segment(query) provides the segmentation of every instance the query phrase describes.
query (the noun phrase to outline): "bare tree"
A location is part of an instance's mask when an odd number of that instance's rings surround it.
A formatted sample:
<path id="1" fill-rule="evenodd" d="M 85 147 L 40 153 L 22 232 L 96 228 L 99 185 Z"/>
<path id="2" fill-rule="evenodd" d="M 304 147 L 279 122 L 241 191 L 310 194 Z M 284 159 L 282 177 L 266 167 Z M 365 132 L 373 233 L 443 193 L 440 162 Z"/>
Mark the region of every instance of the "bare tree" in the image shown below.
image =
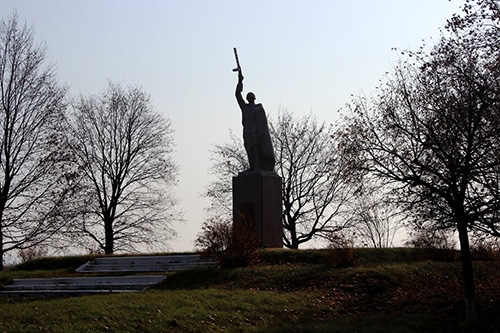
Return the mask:
<path id="1" fill-rule="evenodd" d="M 215 178 L 208 186 L 204 195 L 211 200 L 211 205 L 207 208 L 208 220 L 219 220 L 231 222 L 232 218 L 232 177 L 238 176 L 238 173 L 249 168 L 249 164 L 242 140 L 233 133 L 229 131 L 229 141 L 222 144 L 215 144 L 211 152 L 211 157 L 212 165 L 209 171 Z"/>
<path id="2" fill-rule="evenodd" d="M 437 229 L 453 229 L 458 232 L 463 266 L 464 287 L 468 319 L 475 319 L 475 287 L 468 232 L 473 229 L 498 235 L 500 201 L 499 190 L 500 152 L 500 85 L 499 80 L 500 62 L 499 29 L 500 17 L 498 8 L 493 1 L 485 0 L 474 6 L 467 1 L 464 16 L 454 16 L 448 26 L 448 33 L 428 52 L 423 48 L 415 52 L 409 52 L 407 61 L 402 61 L 373 100 L 359 99 L 353 106 L 354 113 L 347 123 L 344 139 L 358 155 L 353 155 L 352 161 L 364 170 L 378 177 L 392 186 L 399 201 L 413 214 L 414 223 Z"/>
<path id="3" fill-rule="evenodd" d="M 124 89 L 119 85 L 110 83 L 107 90 L 99 96 L 83 97 L 75 104 L 72 122 L 72 149 L 83 176 L 80 182 L 82 203 L 80 207 L 81 217 L 80 232 L 95 243 L 108 255 L 118 250 L 135 250 L 137 245 L 153 244 L 159 241 L 165 241 L 173 235 L 172 223 L 182 220 L 180 213 L 175 209 L 176 201 L 170 191 L 176 180 L 177 168 L 171 156 L 174 144 L 172 134 L 171 122 L 152 109 L 149 96 L 138 87 L 131 87 Z"/>
<path id="4" fill-rule="evenodd" d="M 351 221 L 352 227 L 355 231 L 356 238 L 360 240 L 364 246 L 379 248 L 392 247 L 396 232 L 402 228 L 400 221 L 403 218 L 396 208 L 393 203 L 386 199 L 386 194 L 381 190 L 377 190 L 373 187 L 368 190 L 365 189 L 357 193 L 349 205 L 351 210 Z"/>
<path id="5" fill-rule="evenodd" d="M 19 26 L 17 15 L 15 14 L 7 21 L 2 20 L 0 24 L 0 200 L 0 269 L 3 268 L 3 257 L 6 252 L 26 249 L 44 242 L 58 231 L 65 221 L 59 214 L 61 205 L 69 193 L 71 175 L 67 171 L 65 149 L 61 149 L 64 115 L 64 106 L 65 89 L 58 87 L 53 66 L 44 67 L 46 52 L 44 46 L 35 44 L 33 29 L 26 26 Z"/>
<path id="6" fill-rule="evenodd" d="M 354 187 L 349 181 L 349 174 L 341 151 L 333 142 L 330 131 L 324 122 L 319 124 L 311 114 L 298 119 L 294 118 L 290 113 L 284 111 L 279 114 L 277 121 L 270 120 L 270 130 L 276 157 L 276 172 L 282 178 L 283 224 L 285 230 L 284 241 L 286 247 L 297 249 L 302 244 L 314 238 L 325 237 L 346 227 L 347 217 L 343 216 L 346 202 L 353 194 Z M 212 205 L 208 212 L 214 213 L 218 216 L 231 216 L 231 178 L 249 167 L 241 140 L 231 133 L 229 142 L 222 145 L 216 145 L 212 153 L 213 164 L 211 173 L 217 177 L 208 187 L 207 196 L 212 199 Z"/>
<path id="7" fill-rule="evenodd" d="M 325 123 L 318 123 L 314 117 L 310 114 L 296 120 L 291 113 L 284 111 L 279 114 L 276 125 L 271 124 L 271 129 L 277 162 L 277 171 L 283 180 L 282 196 L 283 204 L 283 225 L 286 232 L 284 236 L 284 245 L 295 250 L 301 244 L 309 241 L 315 237 L 324 237 L 346 228 L 348 219 L 342 216 L 346 211 L 346 204 L 353 194 L 355 188 L 351 182 L 350 174 L 343 152 L 332 138 L 332 133 Z"/>

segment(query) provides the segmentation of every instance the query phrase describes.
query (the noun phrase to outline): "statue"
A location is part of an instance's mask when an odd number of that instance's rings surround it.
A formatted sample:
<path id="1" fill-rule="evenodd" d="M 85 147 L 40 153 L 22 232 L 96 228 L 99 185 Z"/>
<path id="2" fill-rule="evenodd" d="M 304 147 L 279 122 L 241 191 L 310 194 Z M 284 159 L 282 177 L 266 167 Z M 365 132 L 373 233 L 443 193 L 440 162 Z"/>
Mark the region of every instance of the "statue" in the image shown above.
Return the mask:
<path id="1" fill-rule="evenodd" d="M 255 93 L 249 92 L 246 97 L 248 103 L 245 102 L 242 96 L 244 76 L 243 77 L 236 49 L 234 48 L 237 66 L 233 71 L 238 71 L 238 80 L 235 95 L 242 113 L 243 132 L 244 146 L 246 150 L 250 167 L 247 171 L 253 172 L 266 171 L 274 171 L 275 160 L 273 148 L 269 132 L 266 115 L 262 104 L 255 104 Z"/>

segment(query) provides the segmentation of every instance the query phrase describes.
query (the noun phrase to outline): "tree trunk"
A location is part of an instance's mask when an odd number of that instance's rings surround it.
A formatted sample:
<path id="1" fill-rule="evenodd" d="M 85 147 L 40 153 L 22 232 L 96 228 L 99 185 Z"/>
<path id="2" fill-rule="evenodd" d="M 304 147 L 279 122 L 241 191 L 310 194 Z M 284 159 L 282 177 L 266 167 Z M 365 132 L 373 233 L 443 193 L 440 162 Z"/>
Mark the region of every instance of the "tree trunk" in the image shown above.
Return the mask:
<path id="1" fill-rule="evenodd" d="M 112 222 L 109 218 L 104 221 L 105 227 L 105 244 L 104 251 L 106 255 L 108 255 L 113 254 L 114 250 L 114 237 L 113 233 Z"/>
<path id="2" fill-rule="evenodd" d="M 472 260 L 470 248 L 466 222 L 462 221 L 458 221 L 457 225 L 459 236 L 461 256 L 463 272 L 464 286 L 465 295 L 466 315 L 466 320 L 471 321 L 477 319 L 475 299 L 475 284 L 473 270 Z"/>
<path id="3" fill-rule="evenodd" d="M 0 218 L 0 271 L 3 271 L 4 267 L 3 257 L 5 253 L 4 248 L 4 241 L 3 234 L 4 230 L 3 229 L 3 213 L 2 214 L 2 218 Z M 3 212 L 3 208 L 2 211 Z"/>
<path id="4" fill-rule="evenodd" d="M 298 249 L 299 244 L 295 227 L 295 221 L 291 223 L 289 223 L 291 228 L 289 229 L 290 233 L 290 244 L 288 247 L 288 248 L 293 249 Z"/>
<path id="5" fill-rule="evenodd" d="M 0 271 L 3 271 L 4 267 L 3 257 L 5 253 L 4 248 L 4 231 L 3 227 L 4 223 L 4 212 L 6 199 L 5 201 L 4 199 L 6 196 L 2 193 L 0 204 Z M 5 184 L 4 186 L 4 191 L 5 189 Z"/>

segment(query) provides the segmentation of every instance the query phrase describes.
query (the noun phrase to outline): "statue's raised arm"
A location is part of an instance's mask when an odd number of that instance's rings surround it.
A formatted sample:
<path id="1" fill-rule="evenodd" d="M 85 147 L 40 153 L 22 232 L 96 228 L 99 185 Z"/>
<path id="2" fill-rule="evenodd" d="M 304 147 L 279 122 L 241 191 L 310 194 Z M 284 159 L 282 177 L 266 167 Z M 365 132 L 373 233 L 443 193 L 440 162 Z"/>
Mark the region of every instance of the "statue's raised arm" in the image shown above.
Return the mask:
<path id="1" fill-rule="evenodd" d="M 245 102 L 242 96 L 243 86 L 243 79 L 244 79 L 239 61 L 237 50 L 236 48 L 233 48 L 237 67 L 233 69 L 233 72 L 238 72 L 238 83 L 236 87 L 235 96 L 237 100 L 241 110 L 243 111 L 244 106 Z"/>
<path id="2" fill-rule="evenodd" d="M 239 105 L 242 112 L 245 105 L 245 102 L 242 96 L 243 86 L 243 77 L 240 73 L 238 76 L 238 82 L 236 87 L 235 96 L 237 101 Z"/>

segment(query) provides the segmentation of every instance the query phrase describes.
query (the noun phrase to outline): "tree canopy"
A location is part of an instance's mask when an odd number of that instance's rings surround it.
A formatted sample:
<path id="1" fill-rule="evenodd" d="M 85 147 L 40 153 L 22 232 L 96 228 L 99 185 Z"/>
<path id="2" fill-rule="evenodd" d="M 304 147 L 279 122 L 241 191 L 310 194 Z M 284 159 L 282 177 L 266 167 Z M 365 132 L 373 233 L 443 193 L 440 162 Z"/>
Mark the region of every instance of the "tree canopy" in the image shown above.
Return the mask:
<path id="1" fill-rule="evenodd" d="M 81 222 L 77 229 L 77 234 L 88 238 L 107 254 L 120 250 L 134 249 L 137 244 L 143 245 L 170 238 L 173 234 L 172 223 L 182 220 L 181 213 L 175 210 L 176 200 L 170 191 L 175 184 L 177 168 L 171 156 L 174 145 L 170 121 L 154 110 L 149 97 L 140 87 L 123 88 L 119 85 L 110 83 L 107 90 L 98 96 L 84 96 L 75 104 L 70 133 L 72 152 L 81 171 L 80 188 L 82 201 L 79 210 Z"/>
<path id="2" fill-rule="evenodd" d="M 54 67 L 45 64 L 46 58 L 46 51 L 43 45 L 35 43 L 33 29 L 25 25 L 20 26 L 15 13 L 9 20 L 0 22 L 0 270 L 3 266 L 3 257 L 6 252 L 18 249 L 22 250 L 41 243 L 56 233 L 68 221 L 61 217 L 61 205 L 71 193 L 71 172 L 64 145 L 65 96 L 67 91 L 57 84 Z"/>
<path id="3" fill-rule="evenodd" d="M 500 66 L 499 21 L 499 9 L 493 1 L 480 1 L 475 4 L 468 1 L 464 7 L 464 13 L 453 17 L 449 22 L 440 40 L 431 47 L 424 46 L 417 51 L 408 51 L 378 92 L 374 98 L 359 98 L 351 104 L 351 115 L 347 116 L 345 130 L 342 135 L 345 144 L 353 154 L 351 161 L 360 170 L 384 180 L 391 188 L 395 197 L 412 214 L 415 224 L 426 224 L 428 228 L 452 228 L 458 232 L 462 256 L 467 307 L 469 318 L 475 318 L 474 292 L 475 288 L 470 252 L 468 231 L 475 229 L 498 236 L 500 199 L 499 193 L 500 149 L 500 88 L 498 79 Z"/>

